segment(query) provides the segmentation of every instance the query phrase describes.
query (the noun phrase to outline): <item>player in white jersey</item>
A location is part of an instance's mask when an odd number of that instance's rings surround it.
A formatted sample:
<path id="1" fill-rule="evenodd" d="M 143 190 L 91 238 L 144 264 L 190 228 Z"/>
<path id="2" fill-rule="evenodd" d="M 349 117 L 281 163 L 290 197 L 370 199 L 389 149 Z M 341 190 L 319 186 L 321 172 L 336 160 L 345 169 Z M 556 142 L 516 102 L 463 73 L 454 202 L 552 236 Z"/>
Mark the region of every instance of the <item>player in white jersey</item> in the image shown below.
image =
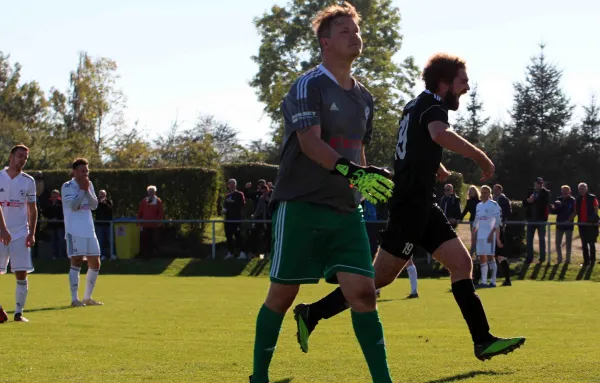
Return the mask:
<path id="1" fill-rule="evenodd" d="M 89 179 L 88 160 L 79 157 L 73 162 L 72 169 L 73 178 L 63 184 L 61 192 L 63 204 L 67 249 L 67 254 L 71 261 L 69 276 L 72 306 L 77 307 L 93 305 L 101 305 L 104 303 L 93 300 L 92 295 L 100 269 L 100 249 L 98 240 L 96 236 L 94 224 L 91 211 L 97 208 L 98 202 L 93 185 Z M 88 264 L 88 271 L 86 277 L 86 285 L 83 302 L 79 300 L 78 293 L 80 269 L 82 264 L 86 259 Z"/>
<path id="2" fill-rule="evenodd" d="M 491 197 L 491 188 L 488 186 L 482 186 L 481 191 L 481 201 L 476 207 L 476 213 L 474 225 L 474 234 L 476 237 L 476 251 L 480 261 L 481 273 L 481 283 L 477 286 L 478 288 L 491 287 L 496 287 L 496 282 L 497 268 L 495 260 L 495 250 L 497 244 L 501 248 L 503 245 L 500 238 L 501 210 L 498 204 Z M 489 286 L 487 282 L 488 268 L 492 274 Z"/>
<path id="3" fill-rule="evenodd" d="M 5 274 L 10 262 L 10 268 L 16 277 L 16 307 L 14 317 L 14 322 L 29 322 L 23 315 L 23 311 L 28 293 L 28 284 L 27 275 L 34 271 L 30 250 L 35 243 L 35 231 L 37 222 L 36 189 L 35 180 L 30 176 L 22 172 L 29 155 L 29 149 L 23 145 L 18 145 L 12 148 L 9 157 L 9 166 L 0 171 L 0 198 L 5 224 L 2 231 L 6 233 L 3 237 L 3 243 L 0 247 L 0 274 Z M 0 324 L 8 319 L 0 305 Z M 6 241 L 6 234 L 10 240 Z"/>

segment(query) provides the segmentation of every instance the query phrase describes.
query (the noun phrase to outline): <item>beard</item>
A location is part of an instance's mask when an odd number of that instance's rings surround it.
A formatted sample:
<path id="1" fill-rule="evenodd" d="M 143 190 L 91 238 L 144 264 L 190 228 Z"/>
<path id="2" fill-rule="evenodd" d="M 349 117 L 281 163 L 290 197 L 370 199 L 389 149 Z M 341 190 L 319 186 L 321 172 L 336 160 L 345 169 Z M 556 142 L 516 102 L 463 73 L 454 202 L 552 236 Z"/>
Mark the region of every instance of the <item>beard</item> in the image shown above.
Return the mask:
<path id="1" fill-rule="evenodd" d="M 449 88 L 446 93 L 444 97 L 444 101 L 450 110 L 456 111 L 459 107 L 459 96 L 455 94 L 452 88 Z"/>

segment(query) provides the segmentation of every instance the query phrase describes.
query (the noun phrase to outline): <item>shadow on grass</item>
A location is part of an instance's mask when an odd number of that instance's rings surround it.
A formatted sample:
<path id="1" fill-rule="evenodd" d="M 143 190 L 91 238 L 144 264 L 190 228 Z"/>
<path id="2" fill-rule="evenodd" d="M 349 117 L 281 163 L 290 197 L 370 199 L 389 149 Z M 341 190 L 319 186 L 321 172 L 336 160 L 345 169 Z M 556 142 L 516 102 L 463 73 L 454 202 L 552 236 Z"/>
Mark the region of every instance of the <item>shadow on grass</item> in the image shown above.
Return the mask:
<path id="1" fill-rule="evenodd" d="M 120 275 L 125 274 L 148 275 L 158 275 L 163 273 L 177 258 L 155 258 L 150 260 L 134 259 L 101 262 L 102 275 L 109 275 L 113 274 Z M 68 274 L 70 267 L 70 261 L 66 259 L 51 260 L 45 259 L 34 259 L 35 274 Z M 85 273 L 87 269 L 87 262 L 84 262 L 81 272 Z"/>
<path id="2" fill-rule="evenodd" d="M 523 263 L 519 272 L 518 273 L 518 279 L 523 281 L 531 264 L 529 263 Z"/>
<path id="3" fill-rule="evenodd" d="M 287 378 L 273 382 L 276 383 L 288 383 L 292 382 L 293 378 Z"/>
<path id="4" fill-rule="evenodd" d="M 579 271 L 576 277 L 576 280 L 582 280 L 585 274 L 586 274 L 586 270 L 590 267 L 588 266 L 582 266 Z"/>
<path id="5" fill-rule="evenodd" d="M 548 279 L 550 280 L 554 280 L 556 276 L 556 274 L 558 270 L 560 265 L 559 264 L 555 264 L 557 265 L 552 266 L 552 270 L 550 274 Z"/>
<path id="6" fill-rule="evenodd" d="M 588 266 L 584 276 L 585 281 L 586 280 L 590 280 L 595 264 L 592 264 Z"/>
<path id="7" fill-rule="evenodd" d="M 480 375 L 490 376 L 508 375 L 512 373 L 505 372 L 485 371 L 472 371 L 467 373 L 459 374 L 449 377 L 436 380 L 431 380 L 426 383 L 438 383 L 455 382 L 468 379 L 474 378 Z"/>
<path id="8" fill-rule="evenodd" d="M 569 264 L 567 263 L 565 263 L 562 268 L 561 272 L 558 278 L 558 279 L 562 281 L 564 280 L 569 267 Z"/>
<path id="9" fill-rule="evenodd" d="M 67 306 L 50 307 L 46 307 L 33 309 L 27 309 L 23 312 L 28 313 L 37 312 L 52 311 L 69 309 L 74 308 L 69 305 L 65 305 Z M 13 311 L 7 311 L 7 314 L 13 314 L 15 313 L 14 309 Z"/>

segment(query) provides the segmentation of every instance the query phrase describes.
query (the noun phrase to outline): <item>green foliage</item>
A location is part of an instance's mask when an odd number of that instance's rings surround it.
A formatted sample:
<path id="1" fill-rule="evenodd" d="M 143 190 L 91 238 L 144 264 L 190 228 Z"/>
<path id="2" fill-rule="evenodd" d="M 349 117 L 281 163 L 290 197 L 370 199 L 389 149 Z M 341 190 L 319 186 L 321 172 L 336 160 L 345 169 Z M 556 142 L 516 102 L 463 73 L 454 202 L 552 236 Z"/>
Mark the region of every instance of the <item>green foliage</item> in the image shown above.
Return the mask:
<path id="1" fill-rule="evenodd" d="M 505 254 L 509 257 L 521 257 L 526 255 L 526 246 L 525 225 L 507 225 L 505 233 Z M 506 221 L 518 221 L 522 222 L 525 221 L 525 208 L 521 201 L 511 201 L 512 215 Z"/>
<path id="2" fill-rule="evenodd" d="M 157 194 L 164 202 L 166 219 L 210 219 L 216 208 L 217 196 L 219 188 L 217 171 L 209 169 L 191 168 L 165 169 L 121 169 L 115 170 L 91 169 L 90 176 L 96 192 L 102 189 L 106 190 L 109 196 L 114 202 L 114 217 L 136 217 L 140 202 L 146 195 L 146 186 L 151 185 L 156 185 L 158 190 Z M 45 188 L 49 190 L 56 189 L 60 190 L 63 183 L 71 178 L 69 170 L 43 170 Z M 200 225 L 200 230 L 204 230 L 204 225 Z"/>
<path id="3" fill-rule="evenodd" d="M 264 179 L 265 181 L 274 183 L 277 176 L 278 166 L 260 163 L 238 163 L 236 164 L 226 164 L 222 165 L 223 183 L 224 186 L 226 181 L 232 178 L 236 179 L 238 183 L 238 188 L 242 189 L 247 182 L 252 182 L 254 188 L 259 179 Z"/>
<path id="4" fill-rule="evenodd" d="M 393 62 L 392 57 L 401 49 L 403 37 L 400 33 L 400 13 L 398 7 L 392 7 L 392 0 L 357 0 L 351 2 L 362 16 L 361 28 L 364 45 L 363 55 L 355 62 L 353 75 L 371 91 L 375 100 L 374 129 L 372 141 L 367 150 L 368 162 L 379 165 L 391 165 L 394 148 L 389 142 L 395 142 L 398 126 L 398 117 L 407 98 L 412 96 L 411 90 L 415 84 L 419 73 L 411 56 L 401 63 Z M 255 19 L 255 25 L 261 38 L 261 44 L 257 55 L 251 58 L 258 64 L 258 72 L 249 84 L 256 90 L 259 101 L 265 105 L 264 111 L 273 121 L 273 142 L 278 146 L 282 143 L 283 118 L 280 112 L 280 103 L 297 77 L 302 73 L 321 62 L 318 41 L 309 27 L 312 18 L 320 10 L 333 3 L 329 0 L 320 0 L 308 2 L 300 0 L 291 0 L 285 7 L 273 6 L 270 11 Z"/>
<path id="5" fill-rule="evenodd" d="M 460 195 L 460 194 L 464 187 L 464 181 L 463 174 L 454 171 L 450 171 L 450 175 L 446 181 L 442 183 L 437 182 L 436 187 L 436 196 L 439 198 L 444 195 L 444 190 L 443 192 L 444 185 L 448 184 L 452 184 L 454 188 L 455 192 L 462 200 L 464 204 L 463 196 Z"/>
<path id="6" fill-rule="evenodd" d="M 490 119 L 489 117 L 483 117 L 483 103 L 480 99 L 476 84 L 469 94 L 469 102 L 466 107 L 467 111 L 467 115 L 460 114 L 456 122 L 453 126 L 454 130 L 472 144 L 481 147 L 485 137 L 484 132 Z M 464 157 L 460 154 L 445 150 L 443 154 L 443 162 L 446 168 L 452 169 L 463 174 L 465 182 L 472 184 L 477 183 L 481 178 L 481 171 L 478 165 L 472 159 Z"/>
<path id="7" fill-rule="evenodd" d="M 561 88 L 562 73 L 555 65 L 548 62 L 544 52 L 544 48 L 542 44 L 540 53 L 532 59 L 526 70 L 526 76 L 525 81 L 514 84 L 514 102 L 511 114 L 512 122 L 506 127 L 502 145 L 502 167 L 497 168 L 500 181 L 505 185 L 505 189 L 511 194 L 517 193 L 531 185 L 535 176 L 543 175 L 545 179 L 557 182 L 565 182 L 568 174 L 564 172 L 564 148 L 563 144 L 566 130 L 571 118 L 573 107 Z"/>

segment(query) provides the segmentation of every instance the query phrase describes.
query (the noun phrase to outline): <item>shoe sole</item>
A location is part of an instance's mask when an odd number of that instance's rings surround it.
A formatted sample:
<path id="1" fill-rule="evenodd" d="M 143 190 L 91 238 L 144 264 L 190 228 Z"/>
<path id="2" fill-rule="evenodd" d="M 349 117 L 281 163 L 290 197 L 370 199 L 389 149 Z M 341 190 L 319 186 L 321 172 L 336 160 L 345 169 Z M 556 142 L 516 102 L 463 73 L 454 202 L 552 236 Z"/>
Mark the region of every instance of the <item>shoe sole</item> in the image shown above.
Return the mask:
<path id="1" fill-rule="evenodd" d="M 519 341 L 519 342 L 504 349 L 495 353 L 492 353 L 480 356 L 477 356 L 477 359 L 484 361 L 489 360 L 494 357 L 500 355 L 506 355 L 514 351 L 519 348 L 525 343 L 526 339 L 524 338 Z"/>
<path id="2" fill-rule="evenodd" d="M 297 324 L 297 341 L 303 353 L 308 353 L 308 341 L 303 342 L 302 334 L 307 341 L 309 335 L 308 330 L 306 325 L 300 314 L 299 306 L 294 309 L 294 318 Z"/>

